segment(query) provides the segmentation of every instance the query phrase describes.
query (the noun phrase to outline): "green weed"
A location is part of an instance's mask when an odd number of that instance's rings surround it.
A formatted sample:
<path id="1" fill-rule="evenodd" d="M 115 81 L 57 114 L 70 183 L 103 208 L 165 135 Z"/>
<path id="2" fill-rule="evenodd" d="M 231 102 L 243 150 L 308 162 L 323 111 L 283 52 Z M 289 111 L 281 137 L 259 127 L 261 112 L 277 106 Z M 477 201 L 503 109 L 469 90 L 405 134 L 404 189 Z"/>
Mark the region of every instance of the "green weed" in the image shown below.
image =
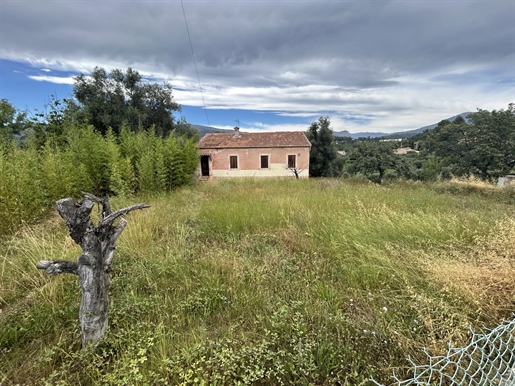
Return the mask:
<path id="1" fill-rule="evenodd" d="M 398 374 L 407 373 L 405 357 L 423 358 L 421 347 L 435 354 L 444 352 L 448 341 L 456 345 L 468 343 L 470 327 L 494 326 L 511 314 L 515 300 L 511 281 L 513 270 L 514 211 L 505 193 L 477 194 L 471 191 L 449 191 L 445 186 L 405 183 L 378 185 L 359 180 L 298 180 L 292 179 L 212 181 L 166 193 L 145 193 L 138 197 L 115 197 L 112 201 L 113 210 L 139 201 L 151 204 L 151 209 L 127 215 L 128 225 L 119 240 L 113 262 L 109 328 L 105 338 L 95 350 L 81 350 L 77 316 L 80 294 L 76 277 L 50 277 L 34 268 L 38 259 L 76 259 L 79 253 L 58 216 L 51 216 L 38 225 L 27 226 L 0 242 L 0 374 L 3 384 L 60 385 L 185 385 L 366 384 L 370 377 L 387 382 L 393 369 Z"/>

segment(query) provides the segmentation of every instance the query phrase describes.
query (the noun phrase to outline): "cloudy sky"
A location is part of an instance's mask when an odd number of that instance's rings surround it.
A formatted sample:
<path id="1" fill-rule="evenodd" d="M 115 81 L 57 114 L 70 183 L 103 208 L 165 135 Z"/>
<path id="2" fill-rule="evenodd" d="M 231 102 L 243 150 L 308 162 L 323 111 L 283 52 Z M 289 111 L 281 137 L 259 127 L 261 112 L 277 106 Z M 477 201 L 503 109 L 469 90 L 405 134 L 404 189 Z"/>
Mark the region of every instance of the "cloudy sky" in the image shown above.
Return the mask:
<path id="1" fill-rule="evenodd" d="M 240 127 L 249 130 L 304 130 L 321 115 L 330 116 L 333 130 L 394 132 L 414 129 L 466 111 L 505 109 L 510 102 L 515 102 L 515 0 L 377 0 L 373 1 L 275 0 L 182 0 L 132 0 L 86 1 L 0 0 L 0 98 L 6 98 L 20 109 L 40 110 L 51 94 L 61 98 L 70 96 L 74 75 L 90 72 L 96 65 L 107 69 L 132 67 L 150 81 L 168 81 L 173 85 L 175 101 L 183 106 L 182 115 L 191 123 L 231 128 L 238 119 Z M 192 48 L 198 71 L 197 76 Z"/>

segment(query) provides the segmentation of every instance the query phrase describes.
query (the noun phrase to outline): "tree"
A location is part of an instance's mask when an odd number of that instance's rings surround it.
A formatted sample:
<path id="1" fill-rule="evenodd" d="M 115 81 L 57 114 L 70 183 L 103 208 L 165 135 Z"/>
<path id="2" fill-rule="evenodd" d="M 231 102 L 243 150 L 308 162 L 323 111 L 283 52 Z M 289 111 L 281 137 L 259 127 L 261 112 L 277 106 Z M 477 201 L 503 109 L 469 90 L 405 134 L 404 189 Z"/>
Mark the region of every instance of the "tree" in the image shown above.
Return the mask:
<path id="1" fill-rule="evenodd" d="M 198 141 L 199 131 L 186 121 L 184 117 L 180 117 L 182 118 L 177 122 L 175 124 L 174 132 L 177 137 L 184 136 L 188 138 L 196 138 L 197 142 Z"/>
<path id="2" fill-rule="evenodd" d="M 104 336 L 108 322 L 108 290 L 111 284 L 109 274 L 117 240 L 127 225 L 127 221 L 122 218 L 115 227 L 114 222 L 122 216 L 134 210 L 149 208 L 147 204 L 137 204 L 111 213 L 108 197 L 102 199 L 87 193 L 83 193 L 84 199 L 79 202 L 75 202 L 70 198 L 62 199 L 56 202 L 57 210 L 68 226 L 71 238 L 81 247 L 82 253 L 78 258 L 77 262 L 58 260 L 42 260 L 37 264 L 37 268 L 44 270 L 49 274 L 54 275 L 64 273 L 74 274 L 79 276 L 82 297 L 79 315 L 82 334 L 83 348 L 90 344 L 95 345 Z M 102 218 L 96 228 L 90 217 L 95 202 L 102 204 Z"/>
<path id="3" fill-rule="evenodd" d="M 484 179 L 501 176 L 510 173 L 515 167 L 515 105 L 510 103 L 507 110 L 494 110 L 491 112 L 484 110 L 478 109 L 478 111 L 469 115 L 474 130 L 469 137 L 473 136 L 469 141 L 471 144 L 471 151 L 470 158 L 474 167 L 479 171 L 481 177 Z"/>
<path id="4" fill-rule="evenodd" d="M 168 82 L 161 85 L 143 81 L 142 76 L 136 71 L 129 67 L 125 73 L 117 68 L 108 73 L 102 68 L 96 67 L 90 76 L 82 74 L 76 77 L 73 92 L 75 100 L 69 101 L 69 111 L 73 111 L 79 118 L 94 126 L 97 130 L 104 135 L 110 127 L 118 134 L 123 124 L 134 132 L 142 128 L 147 129 L 154 126 L 157 134 L 164 136 L 170 133 L 175 127 L 173 112 L 180 111 L 180 106 L 173 100 L 172 87 Z"/>
<path id="5" fill-rule="evenodd" d="M 67 99 L 60 100 L 55 95 L 51 95 L 49 102 L 45 104 L 45 110 L 41 112 L 37 111 L 31 119 L 33 134 L 32 136 L 36 146 L 39 149 L 43 148 L 46 142 L 49 141 L 57 145 L 63 145 L 66 141 L 65 137 L 72 124 L 73 114 L 70 114 L 69 105 L 71 101 Z"/>
<path id="6" fill-rule="evenodd" d="M 338 172 L 335 161 L 338 155 L 334 141 L 333 133 L 330 127 L 330 119 L 327 117 L 320 117 L 317 121 L 312 123 L 306 134 L 307 138 L 311 142 L 310 163 L 309 174 L 313 177 L 332 177 L 338 175 Z"/>
<path id="7" fill-rule="evenodd" d="M 474 127 L 465 123 L 454 123 L 447 120 L 442 120 L 433 131 L 428 132 L 426 141 L 423 143 L 424 153 L 428 156 L 434 155 L 441 160 L 441 166 L 451 171 L 452 174 L 459 175 L 470 174 L 472 167 L 471 152 L 473 144 L 474 132 Z"/>
<path id="8" fill-rule="evenodd" d="M 369 177 L 378 172 L 378 178 L 377 182 L 381 184 L 387 170 L 395 168 L 397 159 L 393 151 L 396 145 L 389 142 L 381 142 L 365 140 L 358 143 L 355 148 L 352 156 L 355 160 L 352 166 L 351 171 L 354 173 L 361 173 Z"/>
<path id="9" fill-rule="evenodd" d="M 441 172 L 442 168 L 442 160 L 434 154 L 431 154 L 424 162 L 419 170 L 419 178 L 425 181 L 433 181 L 437 179 Z"/>
<path id="10" fill-rule="evenodd" d="M 305 169 L 306 168 L 296 166 L 292 166 L 287 168 L 292 172 L 293 176 L 297 179 L 300 179 L 300 175 Z"/>
<path id="11" fill-rule="evenodd" d="M 26 129 L 28 124 L 26 112 L 21 112 L 16 109 L 7 99 L 3 98 L 0 101 L 0 141 L 9 141 L 14 139 L 16 135 L 20 135 Z"/>
<path id="12" fill-rule="evenodd" d="M 459 115 L 451 122 L 454 124 L 460 124 L 467 123 L 464 118 L 460 115 Z"/>
<path id="13" fill-rule="evenodd" d="M 453 122 L 445 121 L 440 122 L 436 128 L 427 134 L 426 140 L 423 146 L 427 154 L 433 154 L 441 159 L 442 166 L 451 173 L 455 175 L 475 175 L 483 179 L 488 179 L 509 173 L 515 168 L 515 110 L 514 105 L 510 104 L 507 110 L 492 111 L 480 110 L 469 115 L 470 124 L 458 119 Z"/>

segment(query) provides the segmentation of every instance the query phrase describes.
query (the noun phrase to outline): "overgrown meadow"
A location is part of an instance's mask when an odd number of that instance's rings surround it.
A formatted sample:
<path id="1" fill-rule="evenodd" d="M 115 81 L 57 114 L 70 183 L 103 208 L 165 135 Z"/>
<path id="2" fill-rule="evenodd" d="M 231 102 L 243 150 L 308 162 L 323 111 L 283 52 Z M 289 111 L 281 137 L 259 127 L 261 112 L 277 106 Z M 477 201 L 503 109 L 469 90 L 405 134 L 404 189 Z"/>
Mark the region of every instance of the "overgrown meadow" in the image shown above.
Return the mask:
<path id="1" fill-rule="evenodd" d="M 81 251 L 68 236 L 66 226 L 54 211 L 36 224 L 19 226 L 18 231 L 0 240 L 0 385 L 141 385 L 328 384 L 365 385 L 371 377 L 387 384 L 393 371 L 409 376 L 407 356 L 423 361 L 422 347 L 434 354 L 445 353 L 449 340 L 455 347 L 469 342 L 471 325 L 477 332 L 484 326 L 494 327 L 513 315 L 515 296 L 515 190 L 469 181 L 453 181 L 430 184 L 400 182 L 382 186 L 358 180 L 299 180 L 291 179 L 213 180 L 167 192 L 112 198 L 113 209 L 144 201 L 152 208 L 125 216 L 129 223 L 119 240 L 113 262 L 109 330 L 107 336 L 95 350 L 81 350 L 78 314 L 80 295 L 77 277 L 69 275 L 51 277 L 34 267 L 40 259 L 75 260 Z"/>

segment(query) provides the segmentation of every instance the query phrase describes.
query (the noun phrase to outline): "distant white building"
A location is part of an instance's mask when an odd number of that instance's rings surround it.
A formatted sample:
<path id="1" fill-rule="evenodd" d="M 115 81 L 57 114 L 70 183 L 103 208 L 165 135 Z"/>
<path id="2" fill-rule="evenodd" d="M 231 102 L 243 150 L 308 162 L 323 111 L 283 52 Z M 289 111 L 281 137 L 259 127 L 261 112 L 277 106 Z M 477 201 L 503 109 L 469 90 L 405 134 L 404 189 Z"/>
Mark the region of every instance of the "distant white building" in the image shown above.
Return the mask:
<path id="1" fill-rule="evenodd" d="M 420 152 L 409 147 L 405 147 L 403 148 L 399 148 L 394 150 L 394 153 L 400 155 L 404 155 L 410 153 L 418 153 Z"/>
<path id="2" fill-rule="evenodd" d="M 385 139 L 379 141 L 381 142 L 400 142 L 404 139 L 402 138 L 397 138 L 395 139 Z"/>
<path id="3" fill-rule="evenodd" d="M 508 185 L 515 184 L 515 175 L 506 175 L 506 176 L 498 178 L 498 186 L 504 186 Z"/>

